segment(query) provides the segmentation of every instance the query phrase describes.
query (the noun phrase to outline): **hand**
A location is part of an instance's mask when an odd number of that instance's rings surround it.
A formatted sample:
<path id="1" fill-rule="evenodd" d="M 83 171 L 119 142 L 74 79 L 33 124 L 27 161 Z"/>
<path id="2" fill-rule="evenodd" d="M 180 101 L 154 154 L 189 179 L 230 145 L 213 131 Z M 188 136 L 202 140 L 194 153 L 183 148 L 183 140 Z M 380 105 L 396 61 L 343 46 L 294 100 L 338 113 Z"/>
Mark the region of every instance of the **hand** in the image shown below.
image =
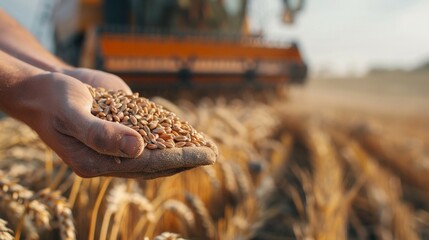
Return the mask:
<path id="1" fill-rule="evenodd" d="M 11 87 L 8 91 L 9 99 L 16 102 L 16 106 L 8 107 L 9 112 L 17 118 L 23 121 L 35 130 L 44 142 L 48 145 L 79 175 L 83 177 L 91 177 L 103 175 L 123 176 L 125 172 L 137 170 L 135 164 L 143 164 L 138 162 L 128 161 L 132 164 L 120 164 L 116 163 L 113 156 L 134 158 L 142 154 L 143 148 L 143 139 L 137 132 L 123 125 L 98 119 L 91 114 L 92 98 L 86 86 L 76 79 L 59 73 L 41 73 L 28 78 Z"/>
<path id="2" fill-rule="evenodd" d="M 117 76 L 112 74 L 101 71 L 91 69 L 83 68 L 67 68 L 61 71 L 67 75 L 79 80 L 84 83 L 85 83 L 94 87 L 102 87 L 106 89 L 117 90 L 123 90 L 127 92 L 127 93 L 131 93 L 131 91 L 127 84 L 123 80 Z"/>
<path id="3" fill-rule="evenodd" d="M 217 149 L 213 143 L 211 149 L 192 148 L 174 149 L 168 149 L 161 151 L 153 151 L 149 150 L 138 156 L 138 158 L 121 158 L 121 164 L 117 164 L 113 159 L 108 159 L 109 157 L 98 154 L 94 156 L 95 162 L 102 163 L 105 170 L 95 173 L 95 175 L 105 175 L 125 177 L 138 177 L 148 179 L 171 175 L 179 172 L 203 165 L 213 164 L 217 156 Z M 80 68 L 68 69 L 62 72 L 94 87 L 102 87 L 107 89 L 120 90 L 124 90 L 131 94 L 131 91 L 124 81 L 115 75 L 96 70 Z M 86 167 L 86 163 L 82 163 L 82 168 Z"/>

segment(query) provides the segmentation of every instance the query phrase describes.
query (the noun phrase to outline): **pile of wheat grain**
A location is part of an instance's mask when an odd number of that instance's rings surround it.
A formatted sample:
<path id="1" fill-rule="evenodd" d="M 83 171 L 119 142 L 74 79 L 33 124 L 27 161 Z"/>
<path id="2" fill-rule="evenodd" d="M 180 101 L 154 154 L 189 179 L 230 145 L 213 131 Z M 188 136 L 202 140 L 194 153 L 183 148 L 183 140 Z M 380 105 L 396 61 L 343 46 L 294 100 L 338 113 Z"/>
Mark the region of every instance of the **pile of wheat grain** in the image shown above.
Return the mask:
<path id="1" fill-rule="evenodd" d="M 201 167 L 166 178 L 151 180 L 104 178 L 82 179 L 73 174 L 52 151 L 43 144 L 31 130 L 10 119 L 0 122 L 0 166 L 3 171 L 0 177 L 0 238 L 9 239 L 13 236 L 32 239 L 126 239 L 177 239 L 181 238 L 202 239 L 425 239 L 429 237 L 429 197 L 426 188 L 428 182 L 427 171 L 429 141 L 423 137 L 408 137 L 407 132 L 397 132 L 398 138 L 392 138 L 392 133 L 386 134 L 351 121 L 344 121 L 338 118 L 322 119 L 312 116 L 303 116 L 285 109 L 283 97 L 264 102 L 247 99 L 227 101 L 221 98 L 215 100 L 205 99 L 196 103 L 180 100 L 175 103 L 160 98 L 153 100 L 175 111 L 182 119 L 185 112 L 188 123 L 211 136 L 219 147 L 220 161 L 213 166 Z"/>
<path id="2" fill-rule="evenodd" d="M 113 122 L 117 122 L 136 130 L 144 138 L 144 147 L 151 150 L 158 149 L 189 147 L 197 147 L 204 146 L 211 147 L 211 144 L 186 121 L 182 120 L 174 113 L 163 108 L 164 107 L 153 102 L 148 99 L 139 96 L 139 93 L 127 94 L 121 90 L 117 91 L 107 90 L 103 88 L 96 88 L 88 87 L 93 97 L 93 102 L 91 112 L 94 115 L 102 119 Z"/>

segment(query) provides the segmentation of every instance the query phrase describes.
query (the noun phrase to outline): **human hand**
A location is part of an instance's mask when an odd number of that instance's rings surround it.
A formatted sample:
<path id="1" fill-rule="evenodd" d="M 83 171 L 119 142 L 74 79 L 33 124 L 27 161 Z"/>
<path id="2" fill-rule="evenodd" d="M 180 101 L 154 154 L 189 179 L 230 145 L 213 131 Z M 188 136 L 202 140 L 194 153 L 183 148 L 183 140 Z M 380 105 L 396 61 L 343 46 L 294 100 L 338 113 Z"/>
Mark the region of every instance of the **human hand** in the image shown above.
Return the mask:
<path id="1" fill-rule="evenodd" d="M 120 124 L 99 119 L 90 113 L 93 99 L 86 85 L 74 78 L 58 73 L 40 73 L 26 79 L 15 85 L 8 91 L 9 99 L 16 99 L 18 104 L 8 108 L 13 116 L 21 120 L 31 127 L 39 134 L 40 138 L 58 154 L 66 164 L 70 166 L 77 175 L 84 177 L 109 176 L 126 177 L 137 177 L 148 179 L 167 176 L 202 165 L 212 164 L 216 160 L 217 150 L 213 143 L 211 148 L 177 148 L 160 151 L 148 150 L 143 152 L 143 139 L 135 130 Z M 117 163 L 116 159 L 120 159 L 120 163 Z"/>
<path id="2" fill-rule="evenodd" d="M 8 106 L 8 111 L 15 117 L 23 121 L 35 130 L 41 138 L 45 142 L 79 175 L 83 177 L 91 177 L 103 175 L 125 176 L 124 172 L 135 170 L 139 162 L 132 164 L 118 164 L 114 161 L 114 157 L 136 158 L 143 152 L 143 139 L 137 132 L 125 126 L 95 118 L 90 112 L 92 104 L 92 97 L 89 92 L 87 86 L 76 79 L 59 73 L 41 73 L 28 78 L 11 87 L 8 91 L 10 99 L 16 99 L 16 106 Z"/>

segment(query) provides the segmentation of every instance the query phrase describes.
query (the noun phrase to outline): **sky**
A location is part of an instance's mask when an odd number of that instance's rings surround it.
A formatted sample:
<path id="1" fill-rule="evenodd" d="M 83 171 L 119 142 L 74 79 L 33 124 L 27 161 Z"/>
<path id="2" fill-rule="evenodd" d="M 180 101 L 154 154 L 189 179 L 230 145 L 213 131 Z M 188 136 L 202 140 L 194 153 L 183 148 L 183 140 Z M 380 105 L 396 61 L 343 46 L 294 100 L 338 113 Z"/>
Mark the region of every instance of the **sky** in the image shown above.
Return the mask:
<path id="1" fill-rule="evenodd" d="M 429 61 L 429 0 L 305 0 L 305 8 L 299 15 L 294 25 L 286 25 L 281 22 L 281 0 L 249 0 L 249 19 L 251 28 L 257 31 L 262 30 L 268 39 L 279 41 L 297 41 L 312 74 L 327 73 L 337 75 L 363 75 L 373 67 L 382 67 L 411 69 L 424 62 Z M 52 7 L 57 0 L 0 0 L 0 5 L 38 36 L 48 49 L 53 49 L 52 38 L 52 30 L 45 15 L 47 8 Z M 237 5 L 238 0 L 225 0 L 232 10 Z"/>
<path id="2" fill-rule="evenodd" d="M 282 41 L 288 41 L 292 39 L 297 41 L 310 68 L 312 74 L 323 73 L 328 73 L 336 75 L 363 75 L 373 67 L 380 67 L 412 69 L 425 61 L 429 61 L 429 0 L 306 0 L 305 8 L 299 15 L 295 24 L 291 26 L 285 25 L 280 21 L 281 2 L 277 0 L 252 0 L 249 7 L 251 17 L 250 21 L 252 29 L 262 30 L 267 38 Z"/>

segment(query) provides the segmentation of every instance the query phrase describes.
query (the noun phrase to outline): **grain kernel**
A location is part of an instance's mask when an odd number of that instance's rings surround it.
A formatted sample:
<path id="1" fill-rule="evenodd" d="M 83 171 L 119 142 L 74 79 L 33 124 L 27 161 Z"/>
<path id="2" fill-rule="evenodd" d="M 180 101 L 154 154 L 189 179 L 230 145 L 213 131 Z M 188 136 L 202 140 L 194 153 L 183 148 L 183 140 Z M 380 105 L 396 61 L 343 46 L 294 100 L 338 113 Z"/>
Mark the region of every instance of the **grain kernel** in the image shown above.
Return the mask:
<path id="1" fill-rule="evenodd" d="M 137 125 L 138 122 L 136 118 L 132 115 L 130 116 L 130 120 L 133 125 Z"/>
<path id="2" fill-rule="evenodd" d="M 149 149 L 153 150 L 158 148 L 158 146 L 156 144 L 148 143 L 146 147 Z"/>
<path id="3" fill-rule="evenodd" d="M 189 139 L 185 136 L 178 136 L 173 139 L 178 142 L 183 142 L 188 140 Z"/>
<path id="4" fill-rule="evenodd" d="M 176 142 L 175 144 L 175 148 L 176 147 L 180 148 L 185 146 L 186 144 L 186 142 Z"/>
<path id="5" fill-rule="evenodd" d="M 167 148 L 166 147 L 163 143 L 159 142 L 156 142 L 157 147 L 162 150 L 163 149 Z"/>

